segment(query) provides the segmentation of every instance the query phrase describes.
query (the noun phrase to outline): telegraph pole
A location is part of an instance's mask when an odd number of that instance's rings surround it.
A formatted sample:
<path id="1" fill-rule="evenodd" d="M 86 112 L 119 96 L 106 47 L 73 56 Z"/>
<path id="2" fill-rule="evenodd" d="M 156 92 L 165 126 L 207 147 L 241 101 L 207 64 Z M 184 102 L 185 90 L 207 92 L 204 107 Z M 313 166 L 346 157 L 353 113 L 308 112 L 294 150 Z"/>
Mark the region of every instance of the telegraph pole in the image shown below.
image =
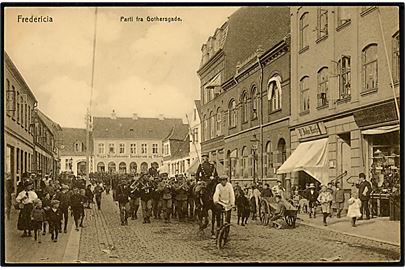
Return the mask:
<path id="1" fill-rule="evenodd" d="M 89 140 L 90 128 L 90 121 L 91 117 L 89 109 L 87 109 L 86 116 L 86 187 L 89 183 L 90 179 L 89 180 L 90 162 L 90 151 L 89 147 L 90 143 L 89 144 L 90 138 Z"/>

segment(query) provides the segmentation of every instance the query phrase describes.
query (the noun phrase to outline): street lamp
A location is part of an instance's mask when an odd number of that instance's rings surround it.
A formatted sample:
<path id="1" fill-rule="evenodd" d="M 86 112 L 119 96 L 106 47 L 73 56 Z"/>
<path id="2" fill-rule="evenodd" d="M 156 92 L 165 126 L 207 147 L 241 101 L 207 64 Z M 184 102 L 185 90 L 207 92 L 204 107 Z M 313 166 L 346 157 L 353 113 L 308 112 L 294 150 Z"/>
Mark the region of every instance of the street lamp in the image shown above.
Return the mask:
<path id="1" fill-rule="evenodd" d="M 253 134 L 253 138 L 250 140 L 252 144 L 253 163 L 253 181 L 255 184 L 256 176 L 256 151 L 258 147 L 259 139 L 257 139 L 256 134 Z"/>

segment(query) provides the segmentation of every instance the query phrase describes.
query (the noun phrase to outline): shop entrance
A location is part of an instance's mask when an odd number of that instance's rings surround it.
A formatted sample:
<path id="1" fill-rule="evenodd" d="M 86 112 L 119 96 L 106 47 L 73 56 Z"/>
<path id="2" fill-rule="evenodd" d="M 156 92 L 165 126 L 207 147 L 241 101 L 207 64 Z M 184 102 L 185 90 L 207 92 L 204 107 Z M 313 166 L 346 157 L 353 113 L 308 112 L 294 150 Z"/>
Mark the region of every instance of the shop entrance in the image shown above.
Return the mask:
<path id="1" fill-rule="evenodd" d="M 318 180 L 314 178 L 310 175 L 308 174 L 304 171 L 298 171 L 298 190 L 305 190 L 307 184 L 315 183 L 314 184 L 318 190 L 321 184 Z"/>
<path id="2" fill-rule="evenodd" d="M 346 170 L 347 172 L 347 176 L 342 179 L 338 179 L 337 182 L 339 187 L 342 188 L 350 188 L 344 179 L 345 179 L 351 175 L 350 170 L 351 172 L 351 137 L 350 133 L 341 133 L 343 134 L 338 134 L 337 146 L 337 150 L 336 175 L 342 175 Z"/>

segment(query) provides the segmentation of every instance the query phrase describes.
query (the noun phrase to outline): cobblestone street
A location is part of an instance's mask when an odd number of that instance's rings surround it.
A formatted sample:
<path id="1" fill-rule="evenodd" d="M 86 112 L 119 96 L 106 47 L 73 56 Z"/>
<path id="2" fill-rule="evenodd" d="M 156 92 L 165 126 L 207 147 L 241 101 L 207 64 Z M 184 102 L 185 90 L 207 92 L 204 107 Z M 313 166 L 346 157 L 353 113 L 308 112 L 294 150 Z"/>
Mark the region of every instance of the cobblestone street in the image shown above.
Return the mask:
<path id="1" fill-rule="evenodd" d="M 142 224 L 142 220 L 129 220 L 129 226 L 120 226 L 118 207 L 112 200 L 111 196 L 105 195 L 102 204 L 102 211 L 92 209 L 87 211 L 86 223 L 81 235 L 79 257 L 79 262 L 126 263 L 152 263 L 175 262 L 309 262 L 320 261 L 339 257 L 338 261 L 362 262 L 383 262 L 399 260 L 399 247 L 370 240 L 298 224 L 295 229 L 286 229 L 278 230 L 262 226 L 250 220 L 247 227 L 242 227 L 235 224 L 235 216 L 233 220 L 234 224 L 231 228 L 231 240 L 223 250 L 217 250 L 215 243 L 210 237 L 209 229 L 207 228 L 204 235 L 199 235 L 197 223 L 181 223 L 174 221 L 169 225 L 160 220 L 152 220 L 152 224 Z"/>

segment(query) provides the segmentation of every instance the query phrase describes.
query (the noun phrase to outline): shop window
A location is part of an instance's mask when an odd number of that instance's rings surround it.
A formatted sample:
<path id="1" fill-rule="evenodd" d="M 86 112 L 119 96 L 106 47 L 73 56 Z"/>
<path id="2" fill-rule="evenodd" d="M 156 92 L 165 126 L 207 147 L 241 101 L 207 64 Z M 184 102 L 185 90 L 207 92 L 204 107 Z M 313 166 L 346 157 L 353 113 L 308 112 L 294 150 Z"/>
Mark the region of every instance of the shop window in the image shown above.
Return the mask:
<path id="1" fill-rule="evenodd" d="M 130 172 L 132 173 L 136 173 L 137 171 L 137 163 L 135 162 L 131 162 L 130 165 Z"/>
<path id="2" fill-rule="evenodd" d="M 320 70 L 319 70 L 317 75 L 318 83 L 318 92 L 317 96 L 318 104 L 318 108 L 328 106 L 328 69 L 329 68 L 325 67 Z"/>
<path id="3" fill-rule="evenodd" d="M 392 70 L 394 83 L 398 83 L 400 78 L 400 45 L 399 32 L 398 32 L 393 36 L 392 45 L 392 54 L 393 52 L 392 59 Z"/>
<path id="4" fill-rule="evenodd" d="M 257 89 L 254 85 L 251 90 L 252 109 L 252 114 L 251 112 L 252 120 L 257 119 L 258 115 L 258 114 L 259 96 L 257 92 Z"/>
<path id="5" fill-rule="evenodd" d="M 338 61 L 339 79 L 339 100 L 341 100 L 350 99 L 351 95 L 351 60 L 350 56 L 342 56 L 342 58 Z"/>
<path id="6" fill-rule="evenodd" d="M 350 7 L 344 6 L 340 6 L 342 7 L 337 7 L 336 14 L 337 12 L 336 18 L 337 16 L 337 26 L 339 27 L 347 24 L 350 23 L 351 20 L 350 15 Z"/>
<path id="7" fill-rule="evenodd" d="M 116 170 L 116 164 L 114 162 L 110 162 L 108 165 L 108 171 L 111 172 L 115 172 Z"/>
<path id="8" fill-rule="evenodd" d="M 306 76 L 300 80 L 300 109 L 301 113 L 305 113 L 309 112 L 310 108 L 309 86 L 309 77 Z"/>
<path id="9" fill-rule="evenodd" d="M 279 75 L 275 75 L 269 80 L 268 87 L 269 110 L 269 114 L 276 111 L 281 110 L 282 102 L 282 95 L 281 82 L 281 78 Z"/>
<path id="10" fill-rule="evenodd" d="M 299 22 L 299 41 L 300 49 L 301 51 L 305 49 L 309 46 L 308 43 L 309 26 L 308 19 L 309 13 L 306 13 L 302 15 Z"/>
<path id="11" fill-rule="evenodd" d="M 241 102 L 242 114 L 242 123 L 244 123 L 248 121 L 248 99 L 246 91 L 245 90 L 242 94 Z"/>
<path id="12" fill-rule="evenodd" d="M 320 7 L 318 8 L 317 21 L 317 36 L 318 40 L 328 35 L 328 11 L 326 8 Z"/>
<path id="13" fill-rule="evenodd" d="M 119 173 L 123 173 L 122 174 L 126 173 L 126 163 L 125 162 L 121 162 L 120 164 L 119 162 Z"/>
<path id="14" fill-rule="evenodd" d="M 363 83 L 362 92 L 366 92 L 370 91 L 377 90 L 378 82 L 378 74 L 377 51 L 377 46 L 376 44 L 372 44 L 363 49 L 362 54 L 362 81 Z"/>
<path id="15" fill-rule="evenodd" d="M 103 162 L 99 162 L 97 165 L 97 171 L 100 172 L 105 172 L 105 164 Z"/>

